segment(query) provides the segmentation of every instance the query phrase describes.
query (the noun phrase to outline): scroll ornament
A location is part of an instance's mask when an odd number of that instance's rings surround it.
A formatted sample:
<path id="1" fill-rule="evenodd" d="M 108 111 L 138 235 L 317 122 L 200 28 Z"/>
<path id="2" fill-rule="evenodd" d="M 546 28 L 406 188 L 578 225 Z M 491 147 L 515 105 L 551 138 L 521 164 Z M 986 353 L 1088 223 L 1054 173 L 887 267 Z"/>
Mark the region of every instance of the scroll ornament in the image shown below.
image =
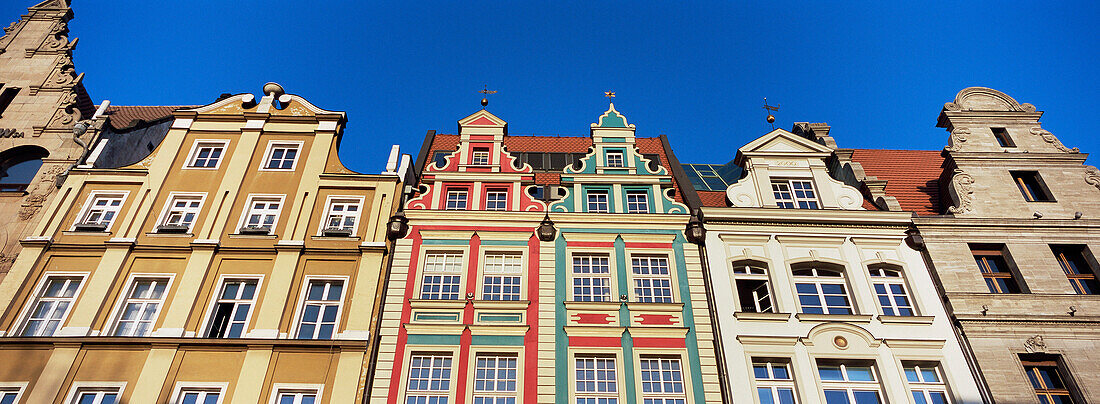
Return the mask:
<path id="1" fill-rule="evenodd" d="M 974 194 L 973 185 L 975 181 L 971 175 L 964 172 L 956 168 L 951 184 L 954 191 L 958 198 L 959 202 L 957 206 L 952 206 L 948 207 L 948 212 L 954 214 L 965 213 L 972 210 L 973 192 Z"/>
<path id="2" fill-rule="evenodd" d="M 1049 143 L 1062 152 L 1073 153 L 1079 153 L 1079 149 L 1075 147 L 1073 148 L 1068 148 L 1061 143 L 1052 133 L 1040 127 L 1033 127 L 1030 131 L 1031 134 L 1039 136 L 1046 142 Z"/>
<path id="3" fill-rule="evenodd" d="M 969 129 L 965 128 L 955 128 L 950 134 L 948 142 L 948 146 L 944 150 L 951 151 L 960 151 L 962 144 L 966 142 L 970 133 Z"/>
<path id="4" fill-rule="evenodd" d="M 1085 174 L 1084 178 L 1086 183 L 1095 187 L 1100 191 L 1100 170 L 1094 167 L 1089 167 Z"/>

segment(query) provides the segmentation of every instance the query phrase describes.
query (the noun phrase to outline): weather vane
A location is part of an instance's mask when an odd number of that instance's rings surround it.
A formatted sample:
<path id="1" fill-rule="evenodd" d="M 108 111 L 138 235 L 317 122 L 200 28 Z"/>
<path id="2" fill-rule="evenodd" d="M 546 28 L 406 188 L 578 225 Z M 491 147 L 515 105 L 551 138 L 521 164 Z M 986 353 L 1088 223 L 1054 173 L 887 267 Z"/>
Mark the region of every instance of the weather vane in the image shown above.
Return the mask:
<path id="1" fill-rule="evenodd" d="M 605 91 L 604 93 L 606 98 L 610 99 L 609 100 L 615 97 L 616 97 L 616 93 L 612 91 Z"/>
<path id="2" fill-rule="evenodd" d="M 487 96 L 493 94 L 497 93 L 497 91 L 495 90 L 489 90 L 487 89 L 487 85 L 485 85 L 483 89 L 484 90 L 479 90 L 478 92 Z M 483 108 L 487 106 L 488 102 L 487 98 L 483 97 L 481 101 L 481 106 L 482 104 Z"/>
<path id="3" fill-rule="evenodd" d="M 771 124 L 773 131 L 774 129 L 775 116 L 771 113 L 779 110 L 780 104 L 773 106 L 768 105 L 766 97 L 764 99 L 764 104 L 763 108 L 768 112 L 766 119 L 769 124 Z"/>

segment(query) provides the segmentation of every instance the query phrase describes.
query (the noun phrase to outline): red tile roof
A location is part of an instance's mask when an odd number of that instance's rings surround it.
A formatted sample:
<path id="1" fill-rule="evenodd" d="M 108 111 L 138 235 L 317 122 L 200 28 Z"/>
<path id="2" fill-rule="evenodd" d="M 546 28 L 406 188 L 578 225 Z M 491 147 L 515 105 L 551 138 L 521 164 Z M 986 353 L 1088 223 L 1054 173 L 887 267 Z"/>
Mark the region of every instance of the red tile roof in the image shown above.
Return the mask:
<path id="1" fill-rule="evenodd" d="M 702 191 L 698 190 L 696 191 L 700 198 L 703 206 L 708 207 L 728 207 L 728 205 L 725 192 L 719 191 Z"/>
<path id="2" fill-rule="evenodd" d="M 192 108 L 195 106 L 118 106 L 112 105 L 107 108 L 105 114 L 109 117 L 108 121 L 112 128 L 116 130 L 122 130 L 130 128 L 137 125 L 141 122 L 152 122 L 171 117 L 174 110 L 185 108 Z"/>
<path id="3" fill-rule="evenodd" d="M 544 185 L 550 184 L 551 185 L 556 185 L 560 184 L 560 173 L 542 172 L 535 172 L 534 175 L 534 180 L 535 184 Z"/>
<path id="4" fill-rule="evenodd" d="M 944 158 L 939 151 L 917 150 L 892 150 L 854 149 L 852 160 L 861 164 L 866 174 L 887 181 L 886 194 L 897 199 L 903 210 L 915 212 L 919 215 L 935 215 L 942 214 L 939 180 L 942 173 Z"/>

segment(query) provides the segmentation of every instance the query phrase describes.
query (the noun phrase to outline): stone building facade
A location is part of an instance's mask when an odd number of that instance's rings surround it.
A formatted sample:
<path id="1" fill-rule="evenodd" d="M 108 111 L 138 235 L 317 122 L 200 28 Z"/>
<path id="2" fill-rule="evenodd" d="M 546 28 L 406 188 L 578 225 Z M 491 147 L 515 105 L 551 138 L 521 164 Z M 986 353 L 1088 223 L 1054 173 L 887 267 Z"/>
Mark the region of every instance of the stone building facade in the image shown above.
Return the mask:
<path id="1" fill-rule="evenodd" d="M 0 400 L 34 403 L 349 403 L 363 399 L 382 283 L 390 247 L 385 226 L 400 202 L 403 171 L 409 162 L 394 148 L 382 174 L 361 174 L 346 169 L 337 156 L 346 114 L 324 110 L 270 82 L 261 98 L 241 93 L 201 107 L 178 110 L 151 152 L 132 165 L 111 166 L 99 161 L 74 168 L 31 233 L 21 240 L 24 247 L 0 289 L 0 328 Z M 126 141 L 108 141 L 99 149 L 105 156 L 132 145 Z"/>
<path id="2" fill-rule="evenodd" d="M 68 23 L 74 15 L 64 0 L 48 0 L 29 8 L 28 13 L 4 29 L 4 36 L 0 38 L 0 281 L 4 278 L 20 249 L 19 239 L 26 235 L 41 216 L 42 208 L 56 192 L 58 179 L 82 156 L 84 149 L 74 138 L 73 124 L 91 118 L 95 109 L 82 83 L 83 75 L 76 72 L 71 55 L 78 40 L 69 38 Z M 77 138 L 86 144 L 91 141 L 95 131 L 88 131 Z"/>

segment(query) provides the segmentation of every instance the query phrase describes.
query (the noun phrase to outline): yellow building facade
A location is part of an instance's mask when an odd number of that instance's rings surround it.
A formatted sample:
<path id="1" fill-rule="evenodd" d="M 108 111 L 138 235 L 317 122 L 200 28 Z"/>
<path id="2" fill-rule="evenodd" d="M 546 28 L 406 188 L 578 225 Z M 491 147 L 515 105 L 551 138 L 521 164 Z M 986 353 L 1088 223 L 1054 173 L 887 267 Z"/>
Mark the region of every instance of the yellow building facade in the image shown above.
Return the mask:
<path id="1" fill-rule="evenodd" d="M 173 123 L 156 148 L 136 164 L 114 168 L 85 164 L 73 170 L 44 212 L 44 218 L 22 242 L 23 249 L 0 288 L 0 302 L 10 302 L 0 313 L 0 364 L 0 402 L 10 395 L 19 403 L 346 403 L 360 400 L 367 380 L 365 372 L 387 256 L 386 223 L 398 205 L 407 157 L 393 150 L 382 174 L 353 173 L 341 164 L 337 154 L 346 114 L 321 109 L 269 82 L 261 98 L 241 93 L 202 107 L 175 111 Z"/>

